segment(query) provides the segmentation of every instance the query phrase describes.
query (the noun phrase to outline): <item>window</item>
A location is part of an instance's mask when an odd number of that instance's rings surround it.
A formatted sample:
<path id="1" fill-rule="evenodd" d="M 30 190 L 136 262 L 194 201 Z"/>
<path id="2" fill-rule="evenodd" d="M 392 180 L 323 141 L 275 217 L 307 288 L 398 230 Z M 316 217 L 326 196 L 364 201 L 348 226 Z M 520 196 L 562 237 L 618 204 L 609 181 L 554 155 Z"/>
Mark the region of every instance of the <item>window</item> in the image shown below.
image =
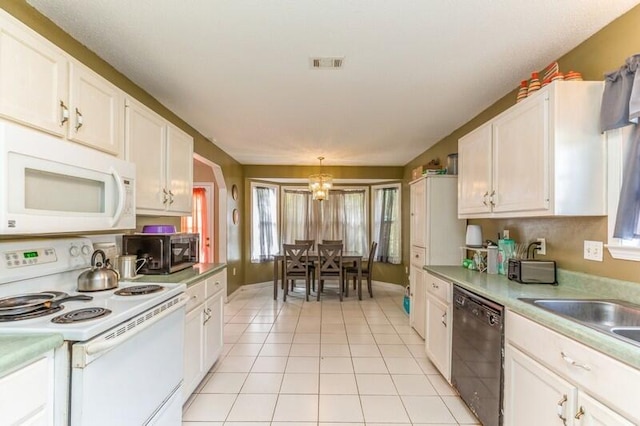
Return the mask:
<path id="1" fill-rule="evenodd" d="M 368 227 L 367 217 L 368 189 L 361 187 L 349 188 L 347 187 L 331 190 L 327 200 L 320 202 L 312 200 L 311 193 L 305 189 L 293 187 L 289 187 L 282 190 L 283 206 L 282 220 L 283 226 L 283 242 L 292 242 L 298 239 L 312 239 L 319 243 L 324 239 L 343 240 L 344 250 L 357 252 L 366 255 L 368 251 L 367 231 Z"/>
<path id="2" fill-rule="evenodd" d="M 378 246 L 375 258 L 376 261 L 394 264 L 401 264 L 401 185 L 399 184 L 372 186 L 372 193 L 373 204 L 372 211 L 372 241 L 378 241 Z"/>
<path id="3" fill-rule="evenodd" d="M 251 227 L 251 261 L 255 263 L 273 260 L 273 256 L 279 251 L 278 230 L 278 186 L 252 182 L 251 189 L 252 208 L 251 213 L 252 222 Z"/>
<path id="4" fill-rule="evenodd" d="M 614 130 L 606 131 L 608 150 L 608 242 L 607 247 L 613 258 L 640 261 L 640 238 L 623 239 L 614 237 L 614 232 L 625 164 L 631 147 L 631 141 L 635 130 L 635 126 L 628 126 Z"/>

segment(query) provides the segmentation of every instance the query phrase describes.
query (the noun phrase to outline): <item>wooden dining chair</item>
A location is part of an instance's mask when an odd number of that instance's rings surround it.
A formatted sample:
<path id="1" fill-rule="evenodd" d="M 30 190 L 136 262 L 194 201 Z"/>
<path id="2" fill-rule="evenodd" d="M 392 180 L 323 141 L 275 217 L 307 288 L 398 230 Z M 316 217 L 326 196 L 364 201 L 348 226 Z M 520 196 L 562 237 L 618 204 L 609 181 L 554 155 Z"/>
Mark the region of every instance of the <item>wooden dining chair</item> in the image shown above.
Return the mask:
<path id="1" fill-rule="evenodd" d="M 372 290 L 372 275 L 373 263 L 377 246 L 377 242 L 372 242 L 369 253 L 368 259 L 362 265 L 361 275 L 363 279 L 366 278 L 367 282 L 367 287 L 370 297 L 373 297 Z M 345 288 L 348 288 L 348 281 L 351 276 L 353 280 L 354 289 L 356 289 L 356 284 L 358 273 L 357 267 L 345 267 Z M 362 282 L 358 282 L 357 285 L 360 286 Z"/>
<path id="2" fill-rule="evenodd" d="M 284 259 L 283 278 L 283 301 L 285 301 L 288 293 L 288 285 L 290 280 L 292 291 L 296 279 L 305 279 L 305 297 L 307 302 L 309 300 L 310 288 L 309 259 L 308 254 L 309 246 L 306 244 L 283 244 Z"/>
<path id="3" fill-rule="evenodd" d="M 322 244 L 338 244 L 342 245 L 343 244 L 343 240 L 342 239 L 338 240 L 327 240 L 323 239 L 322 242 Z"/>
<path id="4" fill-rule="evenodd" d="M 310 258 L 309 262 L 309 273 L 311 277 L 311 285 L 312 291 L 315 291 L 315 277 L 316 273 L 315 262 L 314 260 Z M 315 240 L 311 239 L 303 239 L 299 240 L 297 239 L 293 241 L 296 244 L 307 244 L 309 247 L 309 251 L 315 251 Z"/>
<path id="5" fill-rule="evenodd" d="M 337 280 L 339 297 L 341 302 L 343 299 L 343 265 L 342 254 L 343 248 L 342 244 L 318 244 L 318 257 L 317 278 L 318 282 L 317 295 L 317 300 L 320 301 L 320 295 L 324 289 L 324 280 Z"/>

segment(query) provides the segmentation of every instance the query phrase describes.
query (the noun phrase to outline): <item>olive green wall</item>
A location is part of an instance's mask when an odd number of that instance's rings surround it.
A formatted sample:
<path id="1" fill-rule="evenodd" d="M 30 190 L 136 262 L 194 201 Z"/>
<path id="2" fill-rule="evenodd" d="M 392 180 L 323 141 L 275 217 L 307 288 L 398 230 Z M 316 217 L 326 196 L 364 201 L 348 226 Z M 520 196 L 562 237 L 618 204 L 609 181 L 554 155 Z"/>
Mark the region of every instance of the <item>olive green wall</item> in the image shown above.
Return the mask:
<path id="1" fill-rule="evenodd" d="M 583 259 L 583 240 L 607 241 L 607 217 L 567 218 L 538 218 L 495 220 L 473 220 L 469 222 L 482 225 L 485 236 L 494 238 L 499 230 L 509 229 L 512 237 L 519 241 L 532 241 L 539 236 L 547 239 L 547 255 L 538 257 L 556 260 L 560 268 L 629 281 L 640 282 L 640 263 L 612 259 L 605 249 L 604 262 L 587 261 Z M 561 72 L 573 70 L 581 72 L 585 80 L 603 80 L 603 73 L 619 68 L 627 57 L 640 52 L 640 6 L 638 6 L 619 18 L 558 60 Z M 410 162 L 405 168 L 405 180 L 409 180 L 411 169 L 436 157 L 446 160 L 446 155 L 457 151 L 457 142 L 459 138 L 509 107 L 515 103 L 517 81 L 513 84 L 514 90 L 506 95 L 489 108 Z M 403 258 L 407 260 L 408 246 L 408 229 L 405 228 L 403 252 Z M 404 197 L 404 220 L 408 219 L 408 198 Z M 547 64 L 540 63 L 538 68 L 543 69 Z"/>
<path id="2" fill-rule="evenodd" d="M 150 95 L 110 65 L 80 43 L 74 39 L 23 0 L 0 0 L 0 6 L 9 13 L 111 82 L 189 134 L 194 138 L 194 151 L 217 164 L 221 167 L 228 187 L 235 183 L 238 187 L 242 187 L 242 168 L 240 164 L 216 146 Z M 230 269 L 236 267 L 240 273 L 235 276 L 229 273 L 228 282 L 228 291 L 231 292 L 243 283 L 241 263 L 241 252 L 242 236 L 240 232 L 234 232 L 230 229 L 228 233 L 227 263 Z M 138 227 L 148 223 L 170 223 L 179 225 L 179 219 L 168 217 L 138 217 Z M 228 208 L 230 212 L 236 205 L 241 203 L 243 195 L 241 190 L 238 201 L 232 200 L 229 192 Z M 229 223 L 231 223 L 230 213 L 228 213 Z"/>
<path id="3" fill-rule="evenodd" d="M 244 172 L 245 179 L 244 186 L 244 192 L 249 195 L 251 180 L 267 182 L 271 179 L 277 179 L 292 178 L 305 179 L 311 174 L 319 172 L 319 166 L 276 166 L 244 165 Z M 246 196 L 244 203 L 243 223 L 242 227 L 245 234 L 243 256 L 245 260 L 244 265 L 246 283 L 250 284 L 271 281 L 273 276 L 273 262 L 251 263 L 250 258 L 251 245 L 250 240 L 250 197 Z M 322 171 L 333 175 L 334 179 L 376 179 L 388 181 L 401 181 L 403 177 L 403 167 L 351 167 L 323 166 Z M 373 280 L 399 284 L 407 284 L 403 265 L 380 264 L 376 263 L 373 270 Z"/>

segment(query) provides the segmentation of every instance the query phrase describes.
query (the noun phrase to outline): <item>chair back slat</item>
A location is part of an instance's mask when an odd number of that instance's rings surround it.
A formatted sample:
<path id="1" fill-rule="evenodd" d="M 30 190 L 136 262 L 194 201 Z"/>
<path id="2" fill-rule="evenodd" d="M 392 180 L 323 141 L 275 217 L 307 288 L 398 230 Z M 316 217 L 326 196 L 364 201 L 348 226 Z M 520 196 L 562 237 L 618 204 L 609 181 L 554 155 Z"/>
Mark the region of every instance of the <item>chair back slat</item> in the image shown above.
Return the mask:
<path id="1" fill-rule="evenodd" d="M 325 275 L 328 273 L 340 273 L 342 268 L 342 254 L 343 248 L 341 244 L 318 244 L 318 263 L 320 266 L 320 274 Z"/>
<path id="2" fill-rule="evenodd" d="M 294 240 L 294 243 L 297 244 L 305 244 L 309 246 L 309 250 L 313 251 L 315 247 L 315 240 L 311 239 L 307 240 Z"/>
<path id="3" fill-rule="evenodd" d="M 327 240 L 323 239 L 322 242 L 322 244 L 338 244 L 342 245 L 343 244 L 343 240 Z"/>
<path id="4" fill-rule="evenodd" d="M 375 257 L 375 253 L 377 249 L 377 242 L 372 242 L 370 249 L 369 255 L 365 268 L 367 271 L 371 270 L 372 265 Z"/>
<path id="5" fill-rule="evenodd" d="M 288 276 L 293 273 L 304 274 L 308 273 L 308 254 L 309 246 L 306 244 L 283 244 L 283 249 L 285 257 L 285 272 Z"/>

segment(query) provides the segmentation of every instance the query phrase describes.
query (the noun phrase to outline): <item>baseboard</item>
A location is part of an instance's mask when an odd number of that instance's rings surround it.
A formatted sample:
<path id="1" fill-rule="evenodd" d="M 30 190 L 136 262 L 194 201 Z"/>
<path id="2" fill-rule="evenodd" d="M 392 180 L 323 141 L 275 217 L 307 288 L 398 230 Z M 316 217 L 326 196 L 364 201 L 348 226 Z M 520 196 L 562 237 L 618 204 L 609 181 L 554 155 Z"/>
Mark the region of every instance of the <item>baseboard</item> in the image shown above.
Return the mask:
<path id="1" fill-rule="evenodd" d="M 239 294 L 244 291 L 261 289 L 266 287 L 273 288 L 273 281 L 268 281 L 270 282 L 265 282 L 249 284 L 246 284 L 238 288 L 232 293 L 227 297 L 227 303 Z M 384 289 L 393 291 L 404 292 L 404 286 L 397 284 L 373 280 L 371 284 L 375 287 L 380 287 Z"/>

